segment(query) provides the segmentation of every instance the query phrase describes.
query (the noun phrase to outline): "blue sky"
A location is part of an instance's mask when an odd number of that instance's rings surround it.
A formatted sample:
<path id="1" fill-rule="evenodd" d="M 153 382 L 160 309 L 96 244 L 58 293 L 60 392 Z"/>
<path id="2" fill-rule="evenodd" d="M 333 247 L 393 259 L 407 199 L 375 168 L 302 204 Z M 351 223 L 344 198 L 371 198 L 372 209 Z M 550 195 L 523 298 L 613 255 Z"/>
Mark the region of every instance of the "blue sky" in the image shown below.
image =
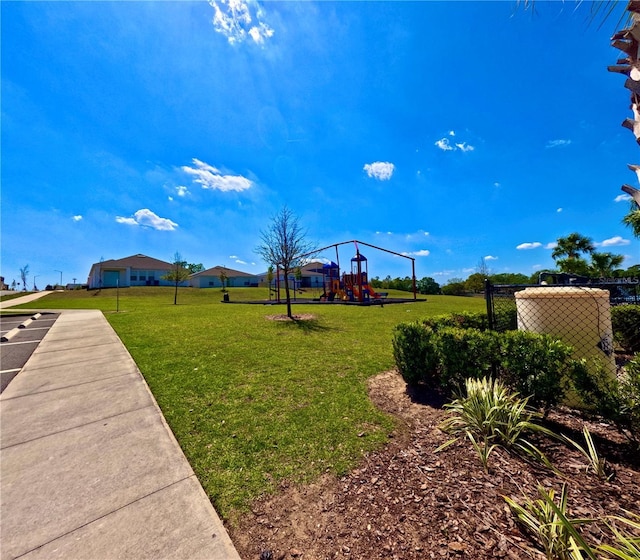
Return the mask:
<path id="1" fill-rule="evenodd" d="M 600 250 L 627 255 L 624 267 L 640 263 L 640 244 L 620 222 L 630 207 L 619 186 L 638 182 L 626 164 L 639 162 L 635 138 L 619 124 L 631 114 L 624 76 L 606 71 L 620 56 L 608 43 L 619 17 L 589 24 L 589 3 L 536 2 L 536 15 L 509 2 L 218 2 L 2 2 L 2 256 L 0 274 L 19 282 L 19 269 L 27 263 L 39 287 L 58 281 L 85 281 L 92 263 L 139 253 L 170 261 L 177 250 L 186 261 L 259 273 L 267 268 L 255 252 L 261 231 L 285 204 L 294 212 L 318 247 L 354 239 L 415 257 L 417 277 L 431 276 L 441 283 L 453 277 L 467 278 L 483 258 L 492 272 L 531 272 L 553 267 L 550 244 L 575 230 L 594 239 Z M 370 276 L 410 276 L 410 261 L 365 248 Z M 348 260 L 354 251 L 345 246 L 340 259 Z"/>

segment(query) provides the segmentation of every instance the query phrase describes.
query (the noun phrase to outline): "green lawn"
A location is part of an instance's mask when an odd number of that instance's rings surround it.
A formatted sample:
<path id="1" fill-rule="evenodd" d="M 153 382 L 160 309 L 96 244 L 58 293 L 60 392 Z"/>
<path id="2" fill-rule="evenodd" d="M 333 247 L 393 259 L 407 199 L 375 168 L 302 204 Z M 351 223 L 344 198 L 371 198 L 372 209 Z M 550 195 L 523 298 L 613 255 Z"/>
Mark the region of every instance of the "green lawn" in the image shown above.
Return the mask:
<path id="1" fill-rule="evenodd" d="M 294 323 L 267 320 L 266 315 L 286 313 L 285 306 L 223 304 L 220 289 L 181 289 L 177 306 L 173 306 L 173 289 L 149 287 L 94 292 L 78 291 L 55 293 L 37 301 L 41 309 L 100 308 L 124 342 L 143 373 L 177 439 L 218 512 L 227 519 L 244 510 L 256 496 L 273 490 L 285 478 L 296 482 L 310 480 L 326 471 L 342 473 L 351 468 L 363 453 L 385 442 L 394 422 L 374 407 L 367 397 L 366 379 L 393 366 L 391 335 L 393 326 L 400 322 L 451 311 L 484 309 L 483 299 L 430 295 L 427 302 L 366 307 L 333 305 L 295 304 L 293 314 L 309 313 L 316 316 L 316 320 Z M 266 289 L 230 289 L 230 300 L 266 298 Z M 406 293 L 390 292 L 388 297 L 407 297 Z"/>

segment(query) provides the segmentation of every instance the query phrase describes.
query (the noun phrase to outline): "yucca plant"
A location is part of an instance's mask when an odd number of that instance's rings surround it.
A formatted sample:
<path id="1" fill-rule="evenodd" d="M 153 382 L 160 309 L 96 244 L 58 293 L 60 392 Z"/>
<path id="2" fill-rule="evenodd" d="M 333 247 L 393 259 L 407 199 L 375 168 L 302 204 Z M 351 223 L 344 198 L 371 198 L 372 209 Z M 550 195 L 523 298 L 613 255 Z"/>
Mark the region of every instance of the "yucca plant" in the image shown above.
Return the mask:
<path id="1" fill-rule="evenodd" d="M 605 458 L 600 456 L 598 452 L 592 437 L 586 425 L 583 429 L 583 433 L 587 447 L 583 447 L 578 443 L 565 436 L 564 439 L 573 446 L 585 456 L 589 462 L 588 470 L 591 470 L 599 479 L 608 481 L 612 479 L 615 474 L 607 462 Z"/>
<path id="2" fill-rule="evenodd" d="M 554 433 L 535 422 L 542 416 L 528 407 L 528 399 L 520 399 L 517 393 L 510 392 L 500 381 L 489 378 L 477 379 L 470 378 L 465 381 L 466 394 L 445 405 L 451 415 L 440 424 L 440 428 L 454 437 L 435 450 L 439 452 L 463 437 L 468 438 L 478 453 L 485 471 L 488 472 L 488 460 L 492 451 L 498 447 L 502 447 L 526 459 L 540 462 L 553 469 L 552 465 L 540 449 L 525 438 L 528 433 L 537 432 L 556 437 Z"/>
<path id="3" fill-rule="evenodd" d="M 548 493 L 542 486 L 538 484 L 538 492 L 541 499 L 534 500 L 526 499 L 522 505 L 504 495 L 505 500 L 520 523 L 540 544 L 548 560 L 584 560 L 585 556 L 593 560 L 597 560 L 596 555 L 577 530 L 577 526 L 593 521 L 589 519 L 569 519 L 567 511 L 567 500 L 568 494 L 566 483 L 562 488 L 558 502 L 555 501 L 555 492 L 552 488 Z"/>

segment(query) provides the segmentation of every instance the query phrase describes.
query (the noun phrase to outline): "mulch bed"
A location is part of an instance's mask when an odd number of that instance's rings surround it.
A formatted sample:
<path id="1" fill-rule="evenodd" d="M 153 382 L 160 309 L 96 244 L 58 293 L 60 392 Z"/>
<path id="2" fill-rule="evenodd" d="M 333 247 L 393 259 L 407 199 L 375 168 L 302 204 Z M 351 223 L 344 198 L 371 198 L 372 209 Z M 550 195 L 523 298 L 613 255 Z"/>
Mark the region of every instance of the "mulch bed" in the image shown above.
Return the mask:
<path id="1" fill-rule="evenodd" d="M 475 452 L 467 442 L 460 442 L 437 454 L 433 451 L 449 438 L 436 427 L 447 416 L 438 403 L 429 403 L 426 395 L 408 393 L 404 381 L 394 370 L 370 380 L 370 397 L 380 407 L 400 420 L 385 447 L 364 457 L 357 468 L 342 478 L 326 475 L 313 484 L 301 486 L 282 483 L 279 494 L 255 501 L 251 511 L 228 528 L 233 541 L 243 560 L 283 560 L 292 558 L 320 560 L 340 558 L 377 559 L 471 558 L 480 560 L 498 558 L 542 558 L 534 543 L 515 521 L 503 498 L 508 495 L 521 503 L 523 494 L 536 499 L 538 483 L 559 493 L 565 481 L 569 489 L 569 509 L 572 516 L 596 518 L 613 514 L 625 515 L 625 510 L 640 512 L 640 458 L 631 452 L 624 439 L 608 424 L 587 420 L 570 411 L 553 412 L 548 419 L 552 427 L 581 442 L 582 425 L 588 426 L 601 453 L 607 458 L 615 474 L 611 481 L 604 482 L 585 470 L 585 459 L 575 450 L 547 440 L 536 441 L 565 475 L 560 477 L 547 470 L 533 466 L 500 450 L 493 453 L 489 459 L 490 473 L 485 473 Z M 590 542 L 608 541 L 609 537 L 599 523 L 586 526 L 584 532 Z"/>

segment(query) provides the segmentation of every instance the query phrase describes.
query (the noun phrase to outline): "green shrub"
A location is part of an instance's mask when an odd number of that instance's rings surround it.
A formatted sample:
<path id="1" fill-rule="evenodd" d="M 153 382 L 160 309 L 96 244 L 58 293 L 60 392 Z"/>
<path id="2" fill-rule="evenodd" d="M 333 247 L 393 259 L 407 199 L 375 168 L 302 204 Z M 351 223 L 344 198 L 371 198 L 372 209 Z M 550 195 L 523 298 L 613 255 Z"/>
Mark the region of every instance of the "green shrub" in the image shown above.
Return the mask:
<path id="1" fill-rule="evenodd" d="M 617 429 L 636 445 L 640 445 L 640 357 L 636 357 L 627 364 L 623 373 L 616 378 L 599 362 L 594 362 L 594 367 L 588 368 L 583 361 L 582 366 L 574 369 L 572 377 L 574 386 L 578 394 L 589 409 L 615 425 Z"/>
<path id="2" fill-rule="evenodd" d="M 434 388 L 438 385 L 437 380 L 437 362 L 436 347 L 433 342 L 434 331 L 429 327 L 417 322 L 402 323 L 395 326 L 392 340 L 393 350 L 396 365 L 404 380 L 411 385 L 420 382 L 425 382 L 430 388 Z"/>
<path id="3" fill-rule="evenodd" d="M 501 332 L 517 329 L 517 310 L 515 302 L 510 301 L 508 302 L 503 302 L 499 309 L 494 309 L 494 329 Z"/>
<path id="4" fill-rule="evenodd" d="M 548 410 L 562 401 L 566 393 L 567 384 L 570 375 L 577 363 L 571 358 L 572 348 L 548 335 L 521 331 L 509 331 L 501 334 L 500 339 L 500 377 L 510 387 L 522 395 L 529 397 L 532 404 L 536 406 L 541 406 Z"/>
<path id="5" fill-rule="evenodd" d="M 611 316 L 613 332 L 615 341 L 628 352 L 640 352 L 640 305 L 623 305 L 611 308 Z"/>
<path id="6" fill-rule="evenodd" d="M 423 324 L 430 327 L 436 331 L 443 327 L 473 328 L 483 331 L 488 330 L 488 318 L 485 312 L 464 312 L 450 313 L 429 318 L 423 320 Z"/>
<path id="7" fill-rule="evenodd" d="M 466 379 L 470 377 L 478 379 L 487 376 L 491 376 L 497 364 L 499 353 L 498 333 L 470 328 L 465 329 L 454 327 L 444 327 L 439 329 L 434 340 L 437 346 L 437 352 L 439 363 L 439 380 L 441 388 L 451 394 L 460 390 L 463 386 Z"/>

